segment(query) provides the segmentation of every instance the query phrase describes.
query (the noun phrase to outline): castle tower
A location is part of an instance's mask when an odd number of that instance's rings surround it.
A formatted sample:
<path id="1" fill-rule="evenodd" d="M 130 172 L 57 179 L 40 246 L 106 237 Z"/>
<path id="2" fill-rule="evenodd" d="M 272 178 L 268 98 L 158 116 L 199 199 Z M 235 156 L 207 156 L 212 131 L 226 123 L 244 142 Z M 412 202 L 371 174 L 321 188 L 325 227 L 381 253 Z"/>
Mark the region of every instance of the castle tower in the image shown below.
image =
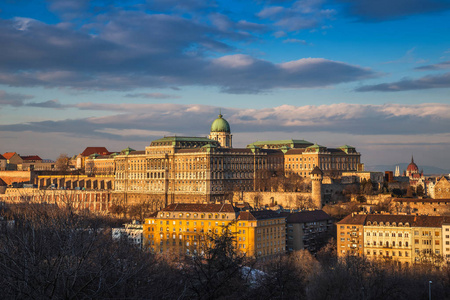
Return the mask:
<path id="1" fill-rule="evenodd" d="M 322 170 L 318 167 L 317 166 L 312 170 L 311 174 L 312 186 L 312 193 L 311 198 L 317 209 L 322 209 L 322 202 L 323 198 L 322 187 L 323 174 Z"/>
<path id="2" fill-rule="evenodd" d="M 212 123 L 211 128 L 210 134 L 207 138 L 218 141 L 222 147 L 227 148 L 232 148 L 232 137 L 229 123 L 223 118 L 222 114 L 219 114 L 217 119 Z"/>

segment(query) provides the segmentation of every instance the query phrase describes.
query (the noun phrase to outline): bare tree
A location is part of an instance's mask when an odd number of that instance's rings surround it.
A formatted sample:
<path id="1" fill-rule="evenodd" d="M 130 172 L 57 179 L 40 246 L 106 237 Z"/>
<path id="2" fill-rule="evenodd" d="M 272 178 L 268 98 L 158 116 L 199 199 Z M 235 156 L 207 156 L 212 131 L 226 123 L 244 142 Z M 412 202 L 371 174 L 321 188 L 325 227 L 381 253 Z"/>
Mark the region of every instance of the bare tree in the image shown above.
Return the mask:
<path id="1" fill-rule="evenodd" d="M 185 274 L 188 285 L 187 297 L 199 299 L 222 299 L 220 298 L 235 299 L 240 298 L 245 292 L 245 278 L 247 273 L 242 271 L 246 261 L 244 255 L 236 249 L 236 244 L 235 235 L 231 230 L 231 225 L 223 226 L 222 232 L 216 233 L 212 233 L 204 235 L 200 246 L 200 252 L 191 259 L 188 259 L 189 265 L 185 270 Z"/>
<path id="2" fill-rule="evenodd" d="M 144 298 L 150 295 L 156 298 L 175 298 L 182 292 L 167 281 L 170 280 L 180 281 L 170 267 L 162 262 L 155 263 L 154 257 L 148 253 L 143 252 L 126 243 L 112 241 L 111 233 L 100 219 L 87 215 L 78 215 L 66 209 L 60 209 L 54 205 L 42 204 L 24 204 L 9 208 L 9 218 L 15 219 L 15 227 L 4 231 L 0 238 L 0 285 L 3 299 L 61 299 L 128 298 Z M 159 277 L 163 274 L 164 278 Z"/>
<path id="3" fill-rule="evenodd" d="M 66 173 L 69 169 L 70 157 L 65 153 L 59 155 L 56 161 L 56 166 L 57 170 L 62 171 L 60 172 Z"/>

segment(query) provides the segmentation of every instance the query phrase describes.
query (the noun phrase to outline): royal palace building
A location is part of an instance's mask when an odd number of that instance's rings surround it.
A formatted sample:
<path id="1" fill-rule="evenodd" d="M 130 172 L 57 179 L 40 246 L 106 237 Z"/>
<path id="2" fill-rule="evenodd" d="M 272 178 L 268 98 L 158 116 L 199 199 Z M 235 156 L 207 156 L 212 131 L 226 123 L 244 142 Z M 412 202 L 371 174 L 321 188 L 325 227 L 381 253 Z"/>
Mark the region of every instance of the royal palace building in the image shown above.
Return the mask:
<path id="1" fill-rule="evenodd" d="M 189 137 L 169 136 L 154 140 L 143 152 L 128 148 L 118 153 L 113 153 L 106 156 L 92 155 L 86 160 L 86 173 L 95 176 L 100 175 L 107 176 L 113 173 L 114 179 L 114 200 L 129 203 L 148 201 L 155 203 L 155 210 L 175 202 L 192 203 L 213 202 L 224 199 L 232 192 L 255 191 L 259 172 L 263 170 L 274 172 L 282 170 L 288 173 L 295 172 L 301 176 L 310 177 L 312 171 L 316 166 L 322 169 L 325 176 L 335 171 L 339 172 L 356 170 L 360 160 L 360 154 L 353 147 L 345 146 L 335 149 L 330 149 L 302 140 L 263 141 L 250 144 L 245 148 L 233 148 L 230 124 L 220 115 L 213 123 L 208 137 Z"/>

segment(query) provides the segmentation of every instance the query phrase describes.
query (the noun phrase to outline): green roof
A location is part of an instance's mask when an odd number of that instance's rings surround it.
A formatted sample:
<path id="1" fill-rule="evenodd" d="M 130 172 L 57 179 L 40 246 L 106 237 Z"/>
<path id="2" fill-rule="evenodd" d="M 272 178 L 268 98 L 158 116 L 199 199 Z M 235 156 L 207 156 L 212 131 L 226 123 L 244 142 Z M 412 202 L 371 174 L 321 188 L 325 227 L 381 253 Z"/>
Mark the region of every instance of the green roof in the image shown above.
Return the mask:
<path id="1" fill-rule="evenodd" d="M 287 145 L 285 144 L 293 145 L 297 144 L 306 145 L 310 145 L 314 144 L 310 142 L 305 140 L 295 140 L 292 139 L 288 140 L 277 140 L 261 141 L 257 141 L 246 146 L 248 147 L 251 145 L 257 146 L 270 145 Z"/>
<path id="2" fill-rule="evenodd" d="M 339 146 L 341 147 L 337 148 L 343 151 L 348 154 L 349 152 L 354 153 L 356 151 L 354 147 L 347 145 L 342 145 L 344 146 Z"/>
<path id="3" fill-rule="evenodd" d="M 207 144 L 211 144 L 216 145 L 219 143 L 217 141 L 203 137 L 188 137 L 168 136 L 170 137 L 166 137 L 159 139 L 155 140 L 151 142 L 151 146 L 169 146 L 173 147 L 175 146 L 180 147 L 178 146 L 185 147 L 191 147 L 195 148 L 203 146 Z"/>
<path id="4" fill-rule="evenodd" d="M 315 152 L 319 152 L 321 148 L 326 149 L 326 147 L 321 145 L 318 145 L 316 142 L 315 144 L 308 147 L 305 149 L 312 150 Z"/>
<path id="5" fill-rule="evenodd" d="M 169 143 L 178 142 L 216 142 L 213 140 L 209 139 L 205 137 L 194 137 L 176 136 L 170 136 L 162 138 L 152 141 L 151 143 L 158 143 L 171 142 Z"/>
<path id="6" fill-rule="evenodd" d="M 327 148 L 325 146 L 319 145 L 316 143 L 312 145 L 306 148 Z"/>
<path id="7" fill-rule="evenodd" d="M 212 125 L 211 126 L 211 132 L 224 132 L 229 133 L 231 132 L 229 123 L 225 120 L 221 114 L 219 114 L 217 119 L 213 121 Z"/>
<path id="8" fill-rule="evenodd" d="M 132 151 L 136 151 L 137 150 L 130 148 L 128 145 L 128 147 L 124 149 L 119 153 L 129 155 Z"/>

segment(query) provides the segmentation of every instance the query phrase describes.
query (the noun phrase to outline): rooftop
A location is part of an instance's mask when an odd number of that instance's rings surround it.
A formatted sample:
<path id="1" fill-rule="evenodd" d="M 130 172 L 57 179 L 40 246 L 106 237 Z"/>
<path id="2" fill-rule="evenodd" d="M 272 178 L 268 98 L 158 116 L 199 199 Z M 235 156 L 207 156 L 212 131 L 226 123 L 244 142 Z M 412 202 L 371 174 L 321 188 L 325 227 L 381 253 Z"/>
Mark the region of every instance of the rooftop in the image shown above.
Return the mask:
<path id="1" fill-rule="evenodd" d="M 3 157 L 7 159 L 9 159 L 17 153 L 15 152 L 7 152 L 3 154 Z"/>
<path id="2" fill-rule="evenodd" d="M 368 225 L 368 221 L 372 226 L 376 221 L 379 225 L 382 221 L 383 224 L 390 223 L 391 226 L 394 222 L 398 225 L 400 223 L 406 224 L 408 222 L 410 227 L 440 227 L 446 222 L 450 221 L 450 217 L 439 216 L 417 215 L 409 215 L 387 214 L 351 214 L 336 224 L 363 225 Z"/>
<path id="3" fill-rule="evenodd" d="M 310 142 L 305 140 L 298 140 L 290 139 L 288 140 L 275 140 L 261 141 L 257 141 L 248 145 L 247 146 L 247 147 L 252 146 L 250 145 L 256 146 L 273 145 L 271 146 L 280 145 L 291 145 L 291 148 L 300 148 L 299 145 L 306 147 L 314 144 Z"/>
<path id="4" fill-rule="evenodd" d="M 290 223 L 307 223 L 321 221 L 333 219 L 329 215 L 322 210 L 315 210 L 313 211 L 306 211 L 291 213 L 287 216 L 287 222 Z"/>
<path id="5" fill-rule="evenodd" d="M 173 203 L 175 204 L 171 204 L 160 211 L 182 212 L 214 212 L 221 213 L 232 212 L 236 212 L 236 210 L 233 206 L 232 204 L 198 204 L 178 203 Z"/>
<path id="6" fill-rule="evenodd" d="M 86 147 L 84 151 L 80 154 L 83 156 L 89 156 L 95 153 L 103 155 L 108 154 L 109 154 L 109 151 L 104 147 Z"/>

